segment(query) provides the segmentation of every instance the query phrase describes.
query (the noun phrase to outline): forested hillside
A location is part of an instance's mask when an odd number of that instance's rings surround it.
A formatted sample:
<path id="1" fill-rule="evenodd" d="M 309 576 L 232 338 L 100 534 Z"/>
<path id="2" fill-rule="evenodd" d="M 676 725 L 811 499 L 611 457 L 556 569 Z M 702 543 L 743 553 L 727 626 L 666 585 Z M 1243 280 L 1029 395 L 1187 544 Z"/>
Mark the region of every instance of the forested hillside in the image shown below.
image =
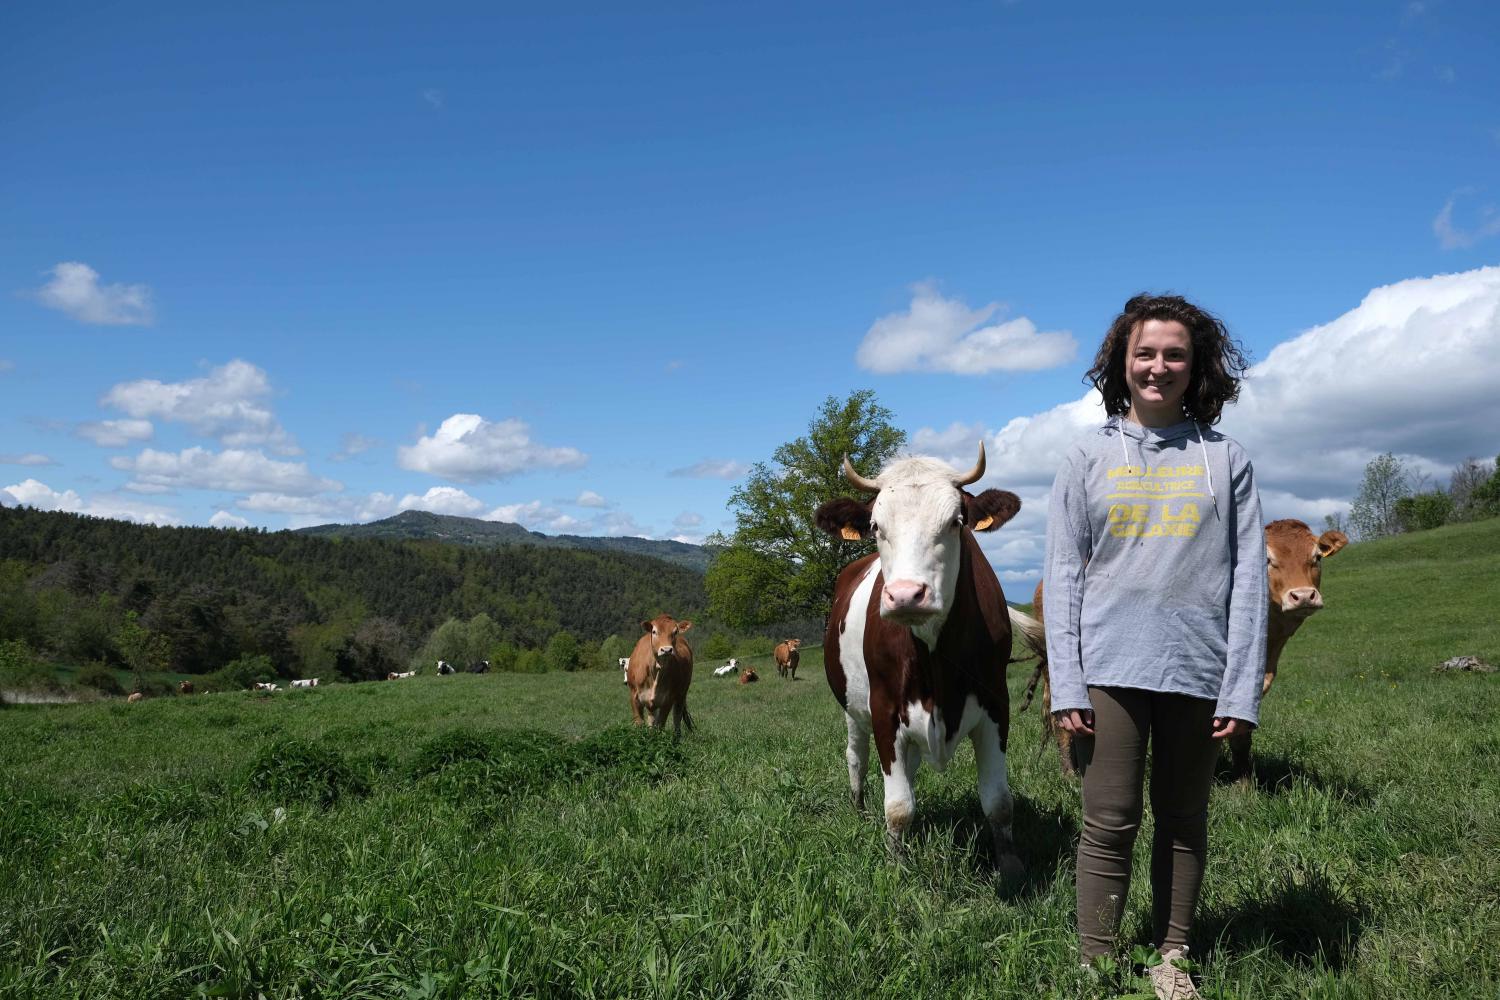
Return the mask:
<path id="1" fill-rule="evenodd" d="M 285 672 L 366 677 L 403 662 L 433 629 L 448 619 L 489 615 L 505 640 L 524 648 L 539 648 L 561 630 L 592 643 L 617 632 L 633 636 L 641 619 L 664 611 L 684 617 L 698 613 L 706 605 L 701 575 L 683 567 L 635 555 L 524 546 L 484 549 L 432 542 L 324 539 L 290 532 L 156 527 L 25 508 L 0 508 L 0 643 L 19 640 L 38 654 L 80 663 L 98 661 L 121 665 L 146 657 L 151 668 L 202 674 L 242 655 L 266 655 Z"/>

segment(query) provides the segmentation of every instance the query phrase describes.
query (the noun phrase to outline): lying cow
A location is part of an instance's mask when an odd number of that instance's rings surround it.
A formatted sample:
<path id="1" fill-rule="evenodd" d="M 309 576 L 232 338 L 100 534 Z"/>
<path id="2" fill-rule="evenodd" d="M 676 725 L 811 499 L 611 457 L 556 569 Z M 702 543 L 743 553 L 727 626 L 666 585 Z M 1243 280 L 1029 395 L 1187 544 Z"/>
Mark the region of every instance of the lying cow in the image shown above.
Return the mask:
<path id="1" fill-rule="evenodd" d="M 739 674 L 738 683 L 744 685 L 756 682 L 759 680 L 758 674 L 752 669 L 747 667 Z"/>
<path id="2" fill-rule="evenodd" d="M 144 694 L 138 690 L 129 694 L 127 698 L 127 703 L 136 703 L 144 700 Z"/>
<path id="3" fill-rule="evenodd" d="M 738 671 L 738 664 L 737 659 L 731 658 L 726 664 L 718 668 L 713 671 L 713 676 L 718 677 L 723 677 Z"/>
<path id="4" fill-rule="evenodd" d="M 456 674 L 456 669 L 444 660 L 437 660 L 437 674 L 441 676 L 446 676 Z"/>
<path id="5" fill-rule="evenodd" d="M 387 676 L 386 680 L 393 680 L 410 678 L 416 676 L 417 671 L 413 670 L 412 671 L 400 672 L 390 672 Z"/>
<path id="6" fill-rule="evenodd" d="M 1008 697 L 1004 676 L 1012 644 L 1012 627 L 1001 587 L 973 533 L 994 530 L 1015 516 L 1021 505 L 1014 493 L 989 489 L 975 496 L 962 489 L 984 475 L 985 458 L 982 444 L 976 466 L 962 475 L 935 459 L 916 457 L 896 461 L 871 480 L 860 475 L 846 456 L 843 471 L 854 487 L 875 494 L 868 502 L 845 498 L 824 503 L 815 513 L 819 528 L 850 541 L 874 537 L 877 551 L 846 566 L 837 579 L 824 642 L 824 667 L 830 686 L 846 715 L 849 786 L 853 803 L 861 809 L 872 734 L 883 775 L 887 849 L 897 857 L 914 814 L 913 777 L 923 757 L 941 770 L 954 758 L 959 740 L 966 735 L 973 743 L 978 771 L 979 795 L 1002 871 L 1019 872 L 1012 835 L 1013 801 L 1007 779 Z"/>
<path id="7" fill-rule="evenodd" d="M 692 677 L 693 652 L 681 635 L 692 627 L 689 621 L 679 622 L 664 614 L 656 618 L 641 622 L 644 631 L 629 659 L 628 676 L 633 721 L 638 724 L 646 717 L 651 728 L 663 727 L 669 712 L 673 713 L 674 735 L 680 736 L 683 723 L 691 731 L 695 728 L 685 700 Z"/>
<path id="8" fill-rule="evenodd" d="M 279 688 L 275 683 L 267 682 L 254 682 L 251 691 L 276 692 Z"/>
<path id="9" fill-rule="evenodd" d="M 799 661 L 799 648 L 801 643 L 801 639 L 788 639 L 777 645 L 774 649 L 773 653 L 779 676 L 784 679 L 789 678 L 794 680 Z"/>
<path id="10" fill-rule="evenodd" d="M 291 681 L 291 687 L 296 688 L 310 688 L 318 686 L 319 682 L 319 678 L 311 678 L 309 679 L 295 679 Z"/>
<path id="11" fill-rule="evenodd" d="M 1314 537 L 1309 527 L 1301 520 L 1285 519 L 1265 525 L 1269 588 L 1268 638 L 1262 696 L 1268 693 L 1275 679 L 1281 653 L 1304 621 L 1324 606 L 1320 589 L 1322 560 L 1332 556 L 1349 543 L 1346 534 L 1332 529 Z M 1044 740 L 1047 732 L 1055 732 L 1064 773 L 1076 773 L 1076 762 L 1071 735 L 1055 725 L 1050 712 L 1050 688 L 1044 639 L 1036 640 L 1030 632 L 1027 644 L 1040 658 L 1030 686 L 1034 688 L 1039 678 L 1042 683 Z M 1232 760 L 1231 777 L 1238 780 L 1248 779 L 1252 771 L 1251 755 L 1253 729 L 1229 738 Z M 1044 620 L 1043 587 L 1039 583 L 1034 594 L 1034 617 L 1039 622 Z"/>
<path id="12" fill-rule="evenodd" d="M 467 671 L 472 674 L 484 674 L 488 672 L 490 668 L 490 661 L 486 659 L 471 663 Z"/>
<path id="13" fill-rule="evenodd" d="M 179 683 L 177 690 L 179 695 L 190 695 L 195 692 L 195 688 L 192 682 L 188 680 L 184 680 Z"/>

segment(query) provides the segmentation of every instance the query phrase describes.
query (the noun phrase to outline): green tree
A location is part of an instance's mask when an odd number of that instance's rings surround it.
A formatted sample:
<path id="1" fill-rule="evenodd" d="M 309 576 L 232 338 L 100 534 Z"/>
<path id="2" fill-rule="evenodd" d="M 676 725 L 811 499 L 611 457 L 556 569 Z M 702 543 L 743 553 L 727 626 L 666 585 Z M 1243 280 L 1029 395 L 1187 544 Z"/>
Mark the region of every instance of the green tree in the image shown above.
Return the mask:
<path id="1" fill-rule="evenodd" d="M 1472 512 L 1472 516 L 1481 518 L 1500 516 L 1500 456 L 1497 456 L 1496 462 L 1487 480 L 1476 485 L 1472 490 L 1469 507 Z"/>
<path id="2" fill-rule="evenodd" d="M 571 633 L 564 630 L 554 634 L 548 642 L 544 654 L 545 669 L 551 671 L 574 671 L 580 666 L 578 641 Z"/>
<path id="3" fill-rule="evenodd" d="M 733 646 L 728 636 L 722 632 L 716 632 L 701 646 L 701 655 L 706 662 L 725 660 L 733 656 Z"/>
<path id="4" fill-rule="evenodd" d="M 607 637 L 600 645 L 598 660 L 598 666 L 603 669 L 618 669 L 618 658 L 629 656 L 633 649 L 633 643 L 622 637 L 617 632 Z"/>
<path id="5" fill-rule="evenodd" d="M 877 403 L 873 390 L 858 390 L 842 401 L 831 395 L 823 401 L 806 435 L 777 448 L 770 463 L 755 463 L 745 482 L 732 491 L 729 506 L 737 521 L 732 537 L 712 536 L 708 544 L 723 547 L 705 575 L 712 616 L 738 630 L 799 618 L 825 619 L 831 607 L 833 585 L 840 568 L 872 547 L 870 542 L 848 542 L 831 538 L 816 527 L 813 515 L 820 504 L 840 496 L 862 496 L 842 476 L 842 460 L 846 454 L 865 475 L 875 475 L 906 441 L 906 434 L 891 424 L 892 412 Z"/>
<path id="6" fill-rule="evenodd" d="M 1391 453 L 1385 453 L 1370 461 L 1365 468 L 1362 482 L 1351 507 L 1350 522 L 1360 539 L 1369 539 L 1397 533 L 1402 529 L 1396 513 L 1396 502 L 1412 493 L 1412 476 L 1403 463 Z"/>
<path id="7" fill-rule="evenodd" d="M 144 690 L 146 673 L 165 669 L 169 653 L 168 645 L 165 639 L 142 625 L 136 611 L 126 611 L 123 621 L 114 634 L 113 643 L 121 658 L 134 675 L 135 690 Z"/>
<path id="8" fill-rule="evenodd" d="M 1450 495 L 1441 489 L 1399 498 L 1395 504 L 1395 516 L 1403 531 L 1427 530 L 1441 526 L 1449 521 L 1454 512 L 1454 504 Z"/>

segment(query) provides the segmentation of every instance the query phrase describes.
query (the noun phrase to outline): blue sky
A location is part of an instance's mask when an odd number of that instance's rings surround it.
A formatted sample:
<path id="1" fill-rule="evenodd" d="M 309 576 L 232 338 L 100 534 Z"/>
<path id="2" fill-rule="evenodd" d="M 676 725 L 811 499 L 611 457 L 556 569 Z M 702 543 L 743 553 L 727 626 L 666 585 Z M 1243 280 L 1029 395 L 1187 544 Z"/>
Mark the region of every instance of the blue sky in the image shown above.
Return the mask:
<path id="1" fill-rule="evenodd" d="M 386 515 L 406 505 L 522 521 L 537 529 L 695 537 L 730 525 L 724 507 L 736 473 L 803 431 L 821 397 L 870 386 L 923 450 L 957 457 L 991 441 L 993 484 L 1017 488 L 1037 518 L 1054 441 L 1039 432 L 1083 395 L 1079 377 L 1110 318 L 1135 290 L 1177 290 L 1220 313 L 1261 362 L 1283 343 L 1330 366 L 1305 382 L 1273 365 L 1259 406 L 1225 417 L 1229 433 L 1262 441 L 1268 509 L 1311 518 L 1347 502 L 1364 457 L 1384 448 L 1360 428 L 1432 426 L 1399 450 L 1434 477 L 1463 455 L 1500 452 L 1490 412 L 1499 350 L 1500 171 L 1500 8 L 1487 3 L 1322 4 L 1314 10 L 1204 13 L 1202 6 L 1047 5 L 1022 2 L 937 6 L 604 5 L 541 13 L 532 5 L 104 5 L 8 4 L 0 18 L 0 277 L 0 499 L 170 523 L 291 525 Z M 1039 522 L 1025 517 L 986 543 L 1013 580 L 1034 570 Z M 1433 371 L 1479 379 L 1472 402 L 1411 375 L 1413 336 L 1448 344 Z M 1272 397 L 1307 410 L 1318 434 L 1263 434 Z M 1374 378 L 1331 419 L 1322 398 L 1329 374 L 1354 369 Z M 1464 431 L 1440 419 L 1462 402 Z M 1298 475 L 1310 463 L 1339 475 Z"/>

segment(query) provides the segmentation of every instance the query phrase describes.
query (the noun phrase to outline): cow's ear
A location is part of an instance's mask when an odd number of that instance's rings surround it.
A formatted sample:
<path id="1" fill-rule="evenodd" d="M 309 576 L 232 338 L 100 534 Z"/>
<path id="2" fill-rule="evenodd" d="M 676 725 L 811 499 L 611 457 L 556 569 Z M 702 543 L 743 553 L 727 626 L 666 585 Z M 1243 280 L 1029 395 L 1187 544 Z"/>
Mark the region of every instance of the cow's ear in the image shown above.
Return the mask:
<path id="1" fill-rule="evenodd" d="M 850 498 L 839 498 L 822 504 L 816 511 L 815 520 L 818 527 L 829 534 L 851 541 L 867 538 L 870 532 L 871 502 L 863 502 Z"/>
<path id="2" fill-rule="evenodd" d="M 684 632 L 688 630 L 692 627 L 691 621 L 682 621 L 678 623 L 677 630 L 679 632 Z"/>
<path id="3" fill-rule="evenodd" d="M 652 628 L 652 620 L 643 620 L 641 623 L 644 632 L 650 632 Z"/>
<path id="4" fill-rule="evenodd" d="M 1332 556 L 1348 544 L 1348 538 L 1344 533 L 1336 530 L 1328 530 L 1318 537 L 1317 548 L 1320 557 L 1325 558 Z"/>
<path id="5" fill-rule="evenodd" d="M 975 532 L 982 532 L 995 530 L 1014 517 L 1021 507 L 1021 500 L 1013 492 L 991 489 L 983 492 L 977 496 L 971 496 L 965 493 L 963 498 L 965 521 Z"/>

